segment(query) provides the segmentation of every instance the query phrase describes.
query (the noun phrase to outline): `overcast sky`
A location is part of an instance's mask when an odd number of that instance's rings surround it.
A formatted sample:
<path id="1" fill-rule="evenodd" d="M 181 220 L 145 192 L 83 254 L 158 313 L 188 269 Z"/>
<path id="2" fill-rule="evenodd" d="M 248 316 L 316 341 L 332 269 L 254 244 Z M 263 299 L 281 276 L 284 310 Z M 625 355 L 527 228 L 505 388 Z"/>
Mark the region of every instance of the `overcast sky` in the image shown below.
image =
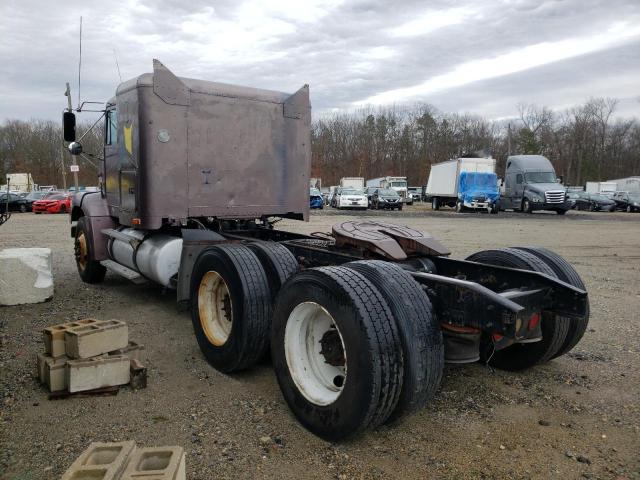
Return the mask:
<path id="1" fill-rule="evenodd" d="M 596 96 L 608 96 L 620 99 L 618 115 L 640 117 L 640 0 L 525 0 L 481 1 L 299 0 L 242 1 L 164 0 L 99 1 L 0 0 L 0 119 L 58 118 L 67 101 L 63 95 L 65 82 L 70 81 L 75 105 L 78 93 L 77 78 L 79 16 L 83 16 L 82 100 L 104 101 L 111 97 L 119 80 L 115 57 L 124 80 L 152 70 L 152 58 L 158 58 L 177 75 L 290 92 L 306 83 L 310 84 L 314 115 L 356 109 L 363 105 L 429 103 L 444 111 L 471 112 L 491 118 L 513 117 L 518 102 L 543 104 L 561 110 Z"/>

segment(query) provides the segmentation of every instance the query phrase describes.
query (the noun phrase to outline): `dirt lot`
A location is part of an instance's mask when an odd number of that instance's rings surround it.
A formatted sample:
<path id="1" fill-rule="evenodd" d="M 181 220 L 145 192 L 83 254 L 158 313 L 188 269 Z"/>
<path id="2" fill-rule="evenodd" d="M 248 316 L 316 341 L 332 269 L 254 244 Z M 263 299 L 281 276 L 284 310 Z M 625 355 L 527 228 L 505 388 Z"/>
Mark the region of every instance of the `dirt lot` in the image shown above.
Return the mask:
<path id="1" fill-rule="evenodd" d="M 53 301 L 32 306 L 0 307 L 0 477 L 15 479 L 57 479 L 90 442 L 132 439 L 143 445 L 182 445 L 186 448 L 189 479 L 240 478 L 366 478 L 640 478 L 640 215 L 587 213 L 518 215 L 509 213 L 457 215 L 447 211 L 433 212 L 419 206 L 397 213 L 375 213 L 387 219 L 430 232 L 450 247 L 457 258 L 488 247 L 537 244 L 556 250 L 574 264 L 589 289 L 592 317 L 586 336 L 573 352 L 543 366 L 518 374 L 490 370 L 481 364 L 447 367 L 439 395 L 429 407 L 399 424 L 386 426 L 344 443 L 332 444 L 318 439 L 299 426 L 282 399 L 271 366 L 266 364 L 245 373 L 226 377 L 206 364 L 193 335 L 189 313 L 176 310 L 175 295 L 150 285 L 135 286 L 110 273 L 102 286 L 83 285 L 75 269 L 67 216 L 18 214 L 0 228 L 0 247 L 51 247 L 56 289 Z M 44 388 L 34 379 L 34 355 L 43 349 L 40 332 L 44 326 L 85 317 L 117 318 L 128 322 L 131 338 L 146 345 L 142 358 L 149 371 L 149 388 L 136 392 L 124 387 L 117 396 L 50 401 Z M 277 226 L 302 232 L 328 231 L 333 223 L 351 217 L 327 210 L 312 214 L 311 223 L 282 222 Z"/>

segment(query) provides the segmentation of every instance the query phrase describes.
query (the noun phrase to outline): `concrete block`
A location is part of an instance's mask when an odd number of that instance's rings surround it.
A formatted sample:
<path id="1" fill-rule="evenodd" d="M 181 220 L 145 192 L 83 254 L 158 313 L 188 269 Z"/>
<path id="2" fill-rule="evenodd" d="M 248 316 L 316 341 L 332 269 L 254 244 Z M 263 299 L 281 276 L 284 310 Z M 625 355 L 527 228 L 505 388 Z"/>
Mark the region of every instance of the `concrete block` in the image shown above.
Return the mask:
<path id="1" fill-rule="evenodd" d="M 61 391 L 67 389 L 66 373 L 65 368 L 66 370 L 67 357 L 54 358 L 46 357 L 44 363 L 44 382 L 48 387 L 51 392 Z"/>
<path id="2" fill-rule="evenodd" d="M 135 444 L 132 440 L 123 442 L 109 443 L 93 443 L 84 451 L 64 474 L 61 480 L 118 480 L 124 470 L 131 455 L 135 450 Z"/>
<path id="3" fill-rule="evenodd" d="M 100 321 L 96 323 L 79 327 L 75 327 L 65 330 L 65 351 L 67 356 L 71 358 L 88 358 L 119 349 L 124 348 L 128 346 L 128 329 L 126 323 L 116 320 L 110 320 L 106 321 Z"/>
<path id="4" fill-rule="evenodd" d="M 121 478 L 123 480 L 186 480 L 185 455 L 183 448 L 178 446 L 169 446 L 167 447 L 149 447 L 136 449 L 131 456 L 128 464 Z"/>
<path id="5" fill-rule="evenodd" d="M 121 385 L 129 383 L 130 377 L 130 359 L 126 356 L 104 356 L 96 358 L 73 360 L 69 360 L 66 364 L 65 375 L 67 388 L 70 393 L 95 389 L 105 387 Z"/>
<path id="6" fill-rule="evenodd" d="M 45 352 L 52 357 L 56 358 L 65 355 L 65 340 L 64 333 L 69 329 L 88 325 L 98 323 L 100 320 L 92 319 L 83 319 L 73 322 L 69 322 L 48 327 L 43 330 L 43 339 L 45 347 Z"/>
<path id="7" fill-rule="evenodd" d="M 13 305 L 39 303 L 48 300 L 53 296 L 54 288 L 51 264 L 51 250 L 47 248 L 8 248 L 0 251 L 0 305 Z"/>
<path id="8" fill-rule="evenodd" d="M 127 347 L 119 349 L 109 352 L 109 355 L 126 355 L 132 360 L 140 360 L 140 351 L 144 349 L 144 346 L 133 341 L 129 341 Z"/>

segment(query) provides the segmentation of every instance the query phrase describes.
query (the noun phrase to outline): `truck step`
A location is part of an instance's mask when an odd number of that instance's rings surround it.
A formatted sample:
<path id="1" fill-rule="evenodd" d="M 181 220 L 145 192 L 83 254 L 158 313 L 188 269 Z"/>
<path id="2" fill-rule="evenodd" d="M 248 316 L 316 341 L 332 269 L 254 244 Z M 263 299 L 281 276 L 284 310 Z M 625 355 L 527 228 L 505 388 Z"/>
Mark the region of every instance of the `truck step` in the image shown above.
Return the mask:
<path id="1" fill-rule="evenodd" d="M 112 260 L 104 260 L 99 263 L 109 270 L 137 284 L 142 284 L 147 282 L 147 279 L 137 272 Z"/>

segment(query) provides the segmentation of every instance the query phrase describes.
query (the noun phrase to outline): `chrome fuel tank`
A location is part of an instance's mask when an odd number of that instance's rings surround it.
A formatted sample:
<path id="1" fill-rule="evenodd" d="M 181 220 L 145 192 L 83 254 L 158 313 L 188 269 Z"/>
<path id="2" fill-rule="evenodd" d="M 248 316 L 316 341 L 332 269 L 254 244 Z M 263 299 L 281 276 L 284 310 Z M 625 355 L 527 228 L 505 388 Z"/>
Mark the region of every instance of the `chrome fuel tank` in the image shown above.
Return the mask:
<path id="1" fill-rule="evenodd" d="M 154 234 L 139 230 L 126 228 L 119 231 L 131 237 L 141 240 L 136 249 L 128 242 L 118 239 L 111 239 L 109 246 L 109 254 L 113 260 L 127 267 L 140 273 L 147 278 L 166 287 L 170 286 L 170 279 L 178 272 L 182 248 L 182 238 L 160 233 Z"/>

